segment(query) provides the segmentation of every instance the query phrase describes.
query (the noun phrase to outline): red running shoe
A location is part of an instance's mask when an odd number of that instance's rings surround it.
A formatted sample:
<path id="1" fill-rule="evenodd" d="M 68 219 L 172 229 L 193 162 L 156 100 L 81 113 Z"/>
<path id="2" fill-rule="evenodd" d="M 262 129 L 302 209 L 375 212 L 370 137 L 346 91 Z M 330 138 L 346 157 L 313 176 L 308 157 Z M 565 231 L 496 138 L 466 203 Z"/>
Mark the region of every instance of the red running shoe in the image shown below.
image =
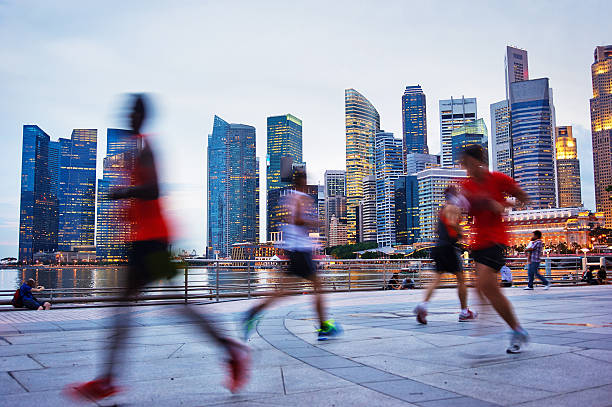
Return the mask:
<path id="1" fill-rule="evenodd" d="M 97 401 L 111 396 L 121 391 L 122 389 L 111 384 L 111 380 L 108 378 L 101 378 L 103 379 L 98 379 L 84 383 L 75 383 L 67 386 L 64 390 L 64 394 L 65 394 L 75 400 L 81 400 Z"/>
<path id="2" fill-rule="evenodd" d="M 227 362 L 229 369 L 229 375 L 225 385 L 232 393 L 238 392 L 241 388 L 245 386 L 248 380 L 249 369 L 250 365 L 250 351 L 248 347 L 232 339 L 228 339 L 228 351 L 230 359 Z"/>
<path id="3" fill-rule="evenodd" d="M 477 313 L 473 311 L 468 309 L 467 314 L 460 313 L 459 316 L 459 322 L 467 322 L 475 320 L 477 316 Z"/>
<path id="4" fill-rule="evenodd" d="M 426 318 L 427 314 L 427 310 L 420 304 L 414 308 L 413 312 L 416 313 L 416 318 L 418 323 L 423 324 L 427 324 L 427 320 Z"/>

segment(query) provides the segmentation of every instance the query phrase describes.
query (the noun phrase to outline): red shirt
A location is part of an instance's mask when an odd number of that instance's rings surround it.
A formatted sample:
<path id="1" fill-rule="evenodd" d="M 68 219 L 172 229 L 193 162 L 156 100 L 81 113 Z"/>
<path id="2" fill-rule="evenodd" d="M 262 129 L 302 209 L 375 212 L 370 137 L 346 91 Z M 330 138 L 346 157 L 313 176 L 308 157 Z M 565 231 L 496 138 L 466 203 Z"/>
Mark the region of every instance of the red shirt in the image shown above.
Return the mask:
<path id="1" fill-rule="evenodd" d="M 466 197 L 470 203 L 470 214 L 473 218 L 473 239 L 471 244 L 473 249 L 484 249 L 499 244 L 507 246 L 509 242 L 508 235 L 502 214 L 492 211 L 486 203 L 486 199 L 492 199 L 500 203 L 505 206 L 506 202 L 506 197 L 518 189 L 517 183 L 511 178 L 499 172 L 487 172 L 483 180 L 478 181 L 471 177 L 463 180 L 461 184 Z"/>

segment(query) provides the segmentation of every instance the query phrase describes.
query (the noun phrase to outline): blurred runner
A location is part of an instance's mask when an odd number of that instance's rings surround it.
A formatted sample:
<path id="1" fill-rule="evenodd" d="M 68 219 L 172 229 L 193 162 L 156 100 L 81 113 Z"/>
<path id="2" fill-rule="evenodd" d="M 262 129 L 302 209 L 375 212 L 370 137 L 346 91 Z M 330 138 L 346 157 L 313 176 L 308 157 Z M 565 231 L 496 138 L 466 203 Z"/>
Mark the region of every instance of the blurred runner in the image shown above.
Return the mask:
<path id="1" fill-rule="evenodd" d="M 130 199 L 128 221 L 131 227 L 131 242 L 126 286 L 122 298 L 126 303 L 136 298 L 143 287 L 152 282 L 164 278 L 170 278 L 177 272 L 170 261 L 168 246 L 170 239 L 169 229 L 161 208 L 160 202 L 158 180 L 153 151 L 147 137 L 140 132 L 146 117 L 146 103 L 144 95 L 135 95 L 129 119 L 133 136 L 138 139 L 138 150 L 135 154 L 134 167 L 130 169 L 132 186 L 111 191 L 109 199 Z M 99 400 L 110 396 L 120 391 L 115 382 L 117 362 L 121 360 L 121 348 L 129 332 L 130 312 L 115 314 L 115 333 L 102 374 L 93 381 L 68 386 L 65 392 L 75 398 L 86 400 Z M 227 353 L 230 374 L 226 385 L 233 393 L 246 384 L 249 360 L 249 349 L 237 341 L 224 336 L 216 330 L 208 319 L 186 304 L 184 311 L 196 322 L 203 332 L 211 336 L 217 344 L 223 347 Z"/>
<path id="2" fill-rule="evenodd" d="M 429 285 L 426 290 L 423 302 L 414 309 L 418 323 L 427 324 L 427 305 L 434 291 L 440 283 L 444 273 L 455 274 L 457 281 L 457 287 L 461 310 L 459 317 L 459 322 L 474 321 L 477 314 L 468 308 L 467 301 L 467 290 L 462 265 L 459 243 L 463 236 L 463 232 L 460 224 L 461 218 L 461 207 L 468 207 L 467 203 L 455 186 L 448 186 L 444 192 L 446 201 L 444 205 L 439 211 L 437 232 L 438 238 L 436 245 L 431 252 L 435 263 L 435 274 L 434 279 Z"/>
<path id="3" fill-rule="evenodd" d="M 507 353 L 519 353 L 529 340 L 528 334 L 520 325 L 516 317 L 512 306 L 499 287 L 497 274 L 505 263 L 504 253 L 508 243 L 508 236 L 505 224 L 503 220 L 503 212 L 513 204 L 507 200 L 507 196 L 515 197 L 520 203 L 525 203 L 528 198 L 526 194 L 513 179 L 501 173 L 495 172 L 489 172 L 485 151 L 481 146 L 473 145 L 465 148 L 462 154 L 462 164 L 467 171 L 468 178 L 461 182 L 464 195 L 470 203 L 470 213 L 473 217 L 473 226 L 474 238 L 472 244 L 472 256 L 475 262 L 477 290 L 482 299 L 487 298 L 492 306 L 510 327 L 513 331 L 510 345 L 507 349 Z"/>
<path id="4" fill-rule="evenodd" d="M 283 237 L 284 243 L 283 247 L 289 255 L 289 267 L 286 273 L 295 278 L 306 279 L 312 283 L 314 288 L 314 301 L 320 324 L 318 331 L 318 340 L 326 340 L 341 334 L 341 328 L 333 321 L 326 318 L 325 309 L 321 292 L 321 283 L 316 271 L 316 267 L 312 259 L 313 245 L 308 233 L 309 227 L 318 226 L 318 220 L 311 216 L 314 201 L 306 192 L 306 173 L 300 169 L 295 169 L 293 173 L 293 184 L 294 190 L 286 196 L 284 204 L 288 212 L 286 223 L 283 227 Z M 276 301 L 288 294 L 282 287 L 273 294 L 245 313 L 242 323 L 244 339 L 247 340 L 255 328 L 257 321 L 261 316 L 262 311 L 269 307 Z"/>

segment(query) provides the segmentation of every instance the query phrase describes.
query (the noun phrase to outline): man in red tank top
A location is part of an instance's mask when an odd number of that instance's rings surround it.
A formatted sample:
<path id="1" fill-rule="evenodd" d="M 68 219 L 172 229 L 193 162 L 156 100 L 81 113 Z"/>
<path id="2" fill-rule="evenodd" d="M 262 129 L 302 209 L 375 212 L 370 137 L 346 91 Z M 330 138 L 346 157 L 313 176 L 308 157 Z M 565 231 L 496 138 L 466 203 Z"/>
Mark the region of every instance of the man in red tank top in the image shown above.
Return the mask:
<path id="1" fill-rule="evenodd" d="M 492 306 L 511 328 L 513 332 L 510 345 L 507 349 L 507 353 L 520 353 L 522 348 L 528 341 L 528 334 L 519 324 L 511 304 L 501 291 L 498 282 L 497 274 L 505 263 L 504 253 L 508 244 L 508 234 L 503 218 L 503 214 L 506 208 L 513 205 L 506 197 L 512 197 L 524 204 L 528 198 L 526 194 L 513 179 L 501 173 L 489 171 L 486 156 L 486 152 L 481 146 L 473 145 L 465 148 L 462 154 L 462 165 L 466 169 L 468 177 L 461 184 L 464 196 L 468 199 L 470 206 L 470 213 L 473 218 L 473 241 L 471 242 L 472 254 L 475 264 L 478 294 L 483 298 L 488 299 Z"/>
<path id="2" fill-rule="evenodd" d="M 140 131 L 146 116 L 146 104 L 144 95 L 134 95 L 130 121 L 133 137 L 138 138 L 138 149 L 135 153 L 134 167 L 127 170 L 131 173 L 131 186 L 114 190 L 110 194 L 109 199 L 130 199 L 127 221 L 131 229 L 131 237 L 126 285 L 123 296 L 123 301 L 128 302 L 136 298 L 143 287 L 158 279 L 172 275 L 172 270 L 168 249 L 170 238 L 169 229 L 161 208 L 158 180 L 153 151 L 146 137 Z M 98 400 L 111 396 L 120 390 L 115 384 L 115 370 L 123 342 L 128 334 L 130 313 L 116 313 L 115 320 L 115 332 L 103 373 L 98 379 L 86 383 L 70 385 L 66 390 L 68 394 L 76 398 L 90 400 Z M 202 331 L 212 337 L 216 343 L 225 349 L 228 355 L 228 365 L 230 372 L 227 386 L 233 393 L 246 384 L 249 360 L 249 350 L 245 345 L 220 333 L 205 316 L 186 305 L 184 310 L 197 324 Z"/>

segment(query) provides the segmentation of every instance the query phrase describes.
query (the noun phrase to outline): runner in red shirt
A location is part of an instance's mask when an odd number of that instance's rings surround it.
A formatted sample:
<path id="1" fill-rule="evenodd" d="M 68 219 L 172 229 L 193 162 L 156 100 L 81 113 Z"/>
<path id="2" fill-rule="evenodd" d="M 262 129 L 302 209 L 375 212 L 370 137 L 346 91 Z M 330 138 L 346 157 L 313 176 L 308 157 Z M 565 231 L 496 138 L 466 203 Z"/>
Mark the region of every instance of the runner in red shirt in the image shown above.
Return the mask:
<path id="1" fill-rule="evenodd" d="M 125 168 L 131 175 L 131 186 L 111 191 L 109 199 L 129 199 L 129 208 L 126 221 L 130 228 L 131 234 L 126 286 L 122 296 L 122 302 L 128 302 L 136 298 L 142 288 L 156 280 L 171 277 L 177 272 L 170 261 L 168 248 L 170 237 L 169 227 L 163 214 L 160 199 L 158 180 L 153 151 L 146 137 L 139 132 L 146 117 L 146 105 L 144 95 L 134 95 L 131 113 L 129 117 L 133 136 L 138 139 L 138 148 L 135 154 L 133 168 Z M 69 385 L 66 389 L 66 393 L 74 398 L 88 400 L 98 400 L 111 396 L 121 390 L 116 385 L 116 365 L 121 359 L 121 348 L 128 334 L 130 313 L 116 313 L 115 320 L 115 333 L 102 374 L 98 379 L 85 383 Z M 188 306 L 182 309 L 194 320 L 202 331 L 212 337 L 217 344 L 224 348 L 228 356 L 228 365 L 230 372 L 227 386 L 233 393 L 246 384 L 249 360 L 249 350 L 245 345 L 220 333 L 205 316 Z"/>
<path id="2" fill-rule="evenodd" d="M 512 329 L 513 333 L 510 346 L 506 349 L 508 353 L 520 353 L 522 348 L 528 341 L 528 334 L 519 324 L 511 304 L 499 288 L 497 274 L 505 262 L 504 253 L 508 244 L 508 235 L 503 219 L 503 214 L 506 208 L 513 205 L 507 198 L 512 197 L 524 204 L 528 198 L 526 194 L 513 179 L 501 173 L 495 172 L 489 172 L 485 151 L 481 146 L 475 145 L 466 147 L 462 154 L 462 164 L 467 171 L 468 178 L 461 183 L 464 195 L 470 203 L 470 213 L 473 218 L 473 229 L 472 254 L 475 264 L 478 294 L 482 297 L 488 299 L 493 307 Z"/>

